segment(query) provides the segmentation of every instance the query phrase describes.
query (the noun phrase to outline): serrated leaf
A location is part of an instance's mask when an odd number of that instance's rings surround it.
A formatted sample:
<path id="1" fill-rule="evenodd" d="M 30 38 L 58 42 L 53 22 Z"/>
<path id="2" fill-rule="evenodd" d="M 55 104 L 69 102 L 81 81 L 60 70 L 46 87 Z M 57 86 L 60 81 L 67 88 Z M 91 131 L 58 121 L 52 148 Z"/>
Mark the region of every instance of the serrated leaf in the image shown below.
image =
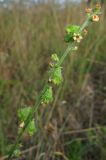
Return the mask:
<path id="1" fill-rule="evenodd" d="M 66 31 L 68 34 L 73 33 L 79 33 L 80 29 L 80 26 L 76 25 L 69 25 L 66 29 Z"/>
<path id="2" fill-rule="evenodd" d="M 69 34 L 66 34 L 64 38 L 64 41 L 68 43 L 68 42 L 75 41 L 73 39 L 73 35 Z"/>

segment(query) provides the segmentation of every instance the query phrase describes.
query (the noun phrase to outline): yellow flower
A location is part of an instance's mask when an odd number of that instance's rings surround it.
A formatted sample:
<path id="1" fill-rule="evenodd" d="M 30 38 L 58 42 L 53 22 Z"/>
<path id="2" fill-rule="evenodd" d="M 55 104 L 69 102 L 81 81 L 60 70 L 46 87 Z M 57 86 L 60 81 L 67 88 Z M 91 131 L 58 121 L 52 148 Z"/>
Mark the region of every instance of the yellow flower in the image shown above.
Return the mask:
<path id="1" fill-rule="evenodd" d="M 92 12 L 92 8 L 86 8 L 85 11 L 87 13 L 91 13 Z"/>
<path id="2" fill-rule="evenodd" d="M 92 21 L 97 22 L 99 21 L 99 16 L 95 14 L 95 15 L 92 16 Z"/>
<path id="3" fill-rule="evenodd" d="M 77 51 L 78 49 L 77 45 L 76 47 L 75 45 L 74 50 Z"/>
<path id="4" fill-rule="evenodd" d="M 79 34 L 75 33 L 74 34 L 73 38 L 75 42 L 76 40 L 78 43 L 83 39 L 81 35 L 78 33 Z"/>
<path id="5" fill-rule="evenodd" d="M 23 128 L 25 125 L 25 123 L 23 122 L 18 126 L 21 128 Z"/>

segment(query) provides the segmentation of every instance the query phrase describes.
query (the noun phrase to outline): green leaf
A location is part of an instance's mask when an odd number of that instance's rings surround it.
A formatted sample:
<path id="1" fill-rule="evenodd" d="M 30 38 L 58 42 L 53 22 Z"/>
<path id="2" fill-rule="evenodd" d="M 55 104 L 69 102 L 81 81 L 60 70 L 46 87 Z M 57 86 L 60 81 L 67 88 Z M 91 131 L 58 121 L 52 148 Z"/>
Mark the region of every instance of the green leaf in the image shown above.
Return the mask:
<path id="1" fill-rule="evenodd" d="M 53 98 L 53 94 L 52 87 L 51 86 L 47 86 L 47 87 L 44 93 L 41 98 L 41 102 L 44 103 L 49 104 L 47 103 L 52 102 Z"/>
<path id="2" fill-rule="evenodd" d="M 101 13 L 101 9 L 97 8 L 94 8 L 93 11 L 94 14 L 101 14 L 102 12 Z"/>
<path id="3" fill-rule="evenodd" d="M 20 121 L 22 122 L 26 120 L 28 116 L 31 112 L 32 111 L 32 107 L 24 107 L 26 108 L 22 108 L 18 110 L 18 116 Z"/>
<path id="4" fill-rule="evenodd" d="M 73 39 L 73 35 L 69 34 L 66 34 L 64 38 L 64 41 L 67 42 L 67 43 L 73 41 L 71 42 L 75 41 Z"/>
<path id="5" fill-rule="evenodd" d="M 80 29 L 80 26 L 76 25 L 69 25 L 66 29 L 66 31 L 68 34 L 73 33 L 74 34 L 75 33 L 79 33 Z"/>
<path id="6" fill-rule="evenodd" d="M 62 73 L 62 68 L 60 67 L 56 67 L 53 72 L 50 79 L 51 79 L 51 81 L 55 84 L 59 85 L 62 81 L 63 80 Z"/>
<path id="7" fill-rule="evenodd" d="M 83 148 L 83 146 L 80 140 L 76 140 L 72 141 L 71 145 L 69 147 L 69 159 L 72 160 L 82 160 Z"/>
<path id="8" fill-rule="evenodd" d="M 19 144 L 17 144 L 16 149 L 14 151 L 13 156 L 18 157 L 19 157 L 21 153 L 20 149 L 21 145 Z M 9 155 L 10 152 L 14 145 L 15 144 L 11 144 L 7 146 L 5 150 L 5 154 Z"/>

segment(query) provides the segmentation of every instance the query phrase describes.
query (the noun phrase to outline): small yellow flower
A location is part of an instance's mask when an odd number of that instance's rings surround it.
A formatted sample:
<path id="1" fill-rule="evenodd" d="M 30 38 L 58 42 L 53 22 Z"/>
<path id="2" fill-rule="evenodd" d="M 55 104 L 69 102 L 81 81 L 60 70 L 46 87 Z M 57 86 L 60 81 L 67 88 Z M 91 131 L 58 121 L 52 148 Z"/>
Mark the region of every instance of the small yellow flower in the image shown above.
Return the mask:
<path id="1" fill-rule="evenodd" d="M 73 38 L 75 42 L 76 40 L 78 43 L 83 39 L 81 35 L 78 33 L 79 34 L 75 33 L 74 34 Z"/>
<path id="2" fill-rule="evenodd" d="M 101 9 L 101 7 L 100 3 L 97 3 L 96 6 L 97 9 Z"/>
<path id="3" fill-rule="evenodd" d="M 72 50 L 75 51 L 79 50 L 78 49 L 77 45 L 76 47 L 75 45 Z"/>
<path id="4" fill-rule="evenodd" d="M 91 13 L 92 12 L 92 8 L 86 8 L 85 11 L 87 13 Z"/>
<path id="5" fill-rule="evenodd" d="M 78 49 L 77 45 L 76 47 L 75 45 L 74 50 L 77 51 Z"/>
<path id="6" fill-rule="evenodd" d="M 21 128 L 23 128 L 25 124 L 23 121 L 19 126 Z"/>
<path id="7" fill-rule="evenodd" d="M 92 16 L 92 21 L 97 22 L 99 21 L 99 16 L 95 14 L 95 15 Z"/>

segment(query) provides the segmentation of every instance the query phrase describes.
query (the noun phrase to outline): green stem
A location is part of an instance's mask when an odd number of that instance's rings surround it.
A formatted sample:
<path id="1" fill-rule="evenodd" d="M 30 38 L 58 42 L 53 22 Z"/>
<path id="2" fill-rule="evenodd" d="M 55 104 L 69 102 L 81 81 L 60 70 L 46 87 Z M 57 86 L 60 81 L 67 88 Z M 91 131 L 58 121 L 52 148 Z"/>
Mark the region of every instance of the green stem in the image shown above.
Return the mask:
<path id="1" fill-rule="evenodd" d="M 46 91 L 47 85 L 45 85 L 43 89 L 43 90 L 39 96 L 37 101 L 35 105 L 29 114 L 25 122 L 25 126 L 23 127 L 21 131 L 17 137 L 16 141 L 12 148 L 11 149 L 11 150 L 7 159 L 10 160 L 13 155 L 18 143 L 19 143 L 20 140 L 25 130 L 32 119 L 34 114 L 38 109 L 41 103 L 41 98 L 45 91 Z M 35 107 L 36 105 L 36 109 Z"/>
<path id="2" fill-rule="evenodd" d="M 58 66 L 62 66 L 60 65 L 62 64 L 64 60 L 73 48 L 74 44 L 73 43 L 69 45 L 62 56 L 58 64 Z"/>
<path id="3" fill-rule="evenodd" d="M 85 22 L 84 22 L 80 28 L 80 32 L 82 32 L 84 29 L 85 28 L 87 27 L 90 21 L 92 14 L 89 18 L 88 16 Z"/>
<path id="4" fill-rule="evenodd" d="M 32 119 L 34 114 L 35 114 L 39 107 L 41 103 L 41 98 L 44 93 L 45 92 L 47 88 L 47 84 L 46 84 L 43 89 L 43 92 L 42 90 L 40 95 L 41 96 L 39 96 L 37 101 L 31 112 L 29 114 L 25 122 L 25 126 L 24 127 L 17 137 L 16 141 L 12 148 L 11 149 L 11 150 L 7 159 L 10 160 L 13 155 L 15 150 L 17 146 L 17 145 L 21 139 L 22 136 L 25 130 Z M 59 63 L 58 64 L 60 67 L 61 65 L 64 61 L 67 56 L 70 52 L 71 51 L 73 50 L 73 47 L 75 47 L 75 42 L 71 43 L 70 43 L 60 59 Z M 89 23 L 90 18 L 91 17 L 87 18 L 80 28 L 80 32 L 82 32 L 84 28 L 86 28 L 87 27 Z"/>

